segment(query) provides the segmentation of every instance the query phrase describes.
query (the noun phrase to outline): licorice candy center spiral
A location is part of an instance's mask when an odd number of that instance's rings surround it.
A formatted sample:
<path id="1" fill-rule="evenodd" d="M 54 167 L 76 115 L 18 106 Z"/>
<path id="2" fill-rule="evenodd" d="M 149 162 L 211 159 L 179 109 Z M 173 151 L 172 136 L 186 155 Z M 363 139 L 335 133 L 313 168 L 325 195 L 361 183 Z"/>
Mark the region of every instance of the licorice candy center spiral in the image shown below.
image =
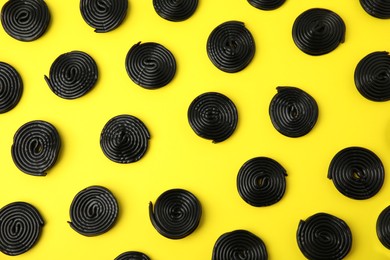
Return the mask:
<path id="1" fill-rule="evenodd" d="M 305 221 L 301 220 L 298 227 L 296 237 L 299 248 L 306 258 L 320 260 L 337 260 L 342 259 L 349 253 L 352 246 L 352 234 L 350 229 L 346 222 L 339 218 L 326 213 L 318 213 L 309 217 Z"/>
<path id="2" fill-rule="evenodd" d="M 346 196 L 353 199 L 362 200 L 370 198 L 377 194 L 383 185 L 385 176 L 384 167 L 379 157 L 374 153 L 366 148 L 358 147 L 348 147 L 338 152 L 331 161 L 328 171 L 328 178 L 332 180 L 337 190 Z"/>
<path id="3" fill-rule="evenodd" d="M 360 3 L 364 10 L 369 14 L 374 17 L 384 19 L 389 19 L 390 17 L 390 2 L 387 0 L 360 0 Z"/>
<path id="4" fill-rule="evenodd" d="M 5 254 L 11 256 L 16 256 L 24 253 L 31 249 L 37 242 L 41 234 L 44 222 L 42 217 L 36 208 L 30 204 L 25 202 L 13 202 L 0 209 L 0 251 Z"/>
<path id="5" fill-rule="evenodd" d="M 129 252 L 125 252 L 116 257 L 114 260 L 150 260 L 150 258 L 145 254 L 141 252 L 135 251 L 127 251 Z"/>
<path id="6" fill-rule="evenodd" d="M 253 6 L 259 9 L 264 10 L 273 10 L 278 8 L 283 5 L 286 0 L 248 0 L 249 3 Z"/>
<path id="7" fill-rule="evenodd" d="M 198 5 L 198 0 L 153 0 L 153 5 L 156 12 L 159 16 L 167 20 L 176 22 L 185 20 L 192 16 L 196 9 Z"/>
<path id="8" fill-rule="evenodd" d="M 74 198 L 70 207 L 70 226 L 78 233 L 85 236 L 96 236 L 104 233 L 110 230 L 117 220 L 119 209 L 118 203 L 113 194 L 107 188 L 100 186 L 91 186 L 79 192 Z"/>
<path id="9" fill-rule="evenodd" d="M 191 234 L 198 227 L 202 213 L 201 205 L 198 199 L 189 191 L 181 189 L 172 189 L 165 192 L 159 196 L 154 205 L 150 201 L 149 208 L 149 214 L 151 222 L 155 229 L 162 235 L 171 239 L 181 239 Z"/>
<path id="10" fill-rule="evenodd" d="M 51 124 L 45 121 L 40 120 L 36 120 L 27 123 L 20 127 L 15 134 L 11 151 L 13 160 L 16 166 L 23 172 L 31 175 L 40 176 L 46 175 L 46 171 L 52 167 L 57 160 L 61 146 L 61 139 L 55 127 Z"/>
<path id="11" fill-rule="evenodd" d="M 20 100 L 23 90 L 23 83 L 21 78 L 18 72 L 10 65 L 4 62 L 0 62 L 0 114 L 8 112 L 16 106 Z"/>
<path id="12" fill-rule="evenodd" d="M 378 217 L 376 224 L 376 232 L 378 237 L 380 241 L 386 248 L 390 249 L 390 206 L 389 206 L 383 210 Z"/>

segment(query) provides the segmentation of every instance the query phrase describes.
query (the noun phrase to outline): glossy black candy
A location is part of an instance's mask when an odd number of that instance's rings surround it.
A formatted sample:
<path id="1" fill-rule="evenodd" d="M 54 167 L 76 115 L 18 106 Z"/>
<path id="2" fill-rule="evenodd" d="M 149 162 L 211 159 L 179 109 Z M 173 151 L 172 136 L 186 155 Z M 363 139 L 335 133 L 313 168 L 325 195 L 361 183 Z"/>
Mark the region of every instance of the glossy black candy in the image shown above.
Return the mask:
<path id="1" fill-rule="evenodd" d="M 380 241 L 386 248 L 390 249 L 390 206 L 389 206 L 383 210 L 378 217 L 376 224 L 376 232 L 378 237 Z"/>
<path id="2" fill-rule="evenodd" d="M 253 6 L 259 9 L 264 10 L 273 10 L 278 8 L 283 5 L 286 0 L 248 0 L 249 3 Z"/>
<path id="3" fill-rule="evenodd" d="M 145 254 L 141 252 L 133 251 L 127 251 L 129 252 L 125 252 L 116 257 L 114 260 L 150 260 L 150 258 Z"/>
<path id="4" fill-rule="evenodd" d="M 360 0 L 360 3 L 364 10 L 369 14 L 374 17 L 384 19 L 389 19 L 390 17 L 390 2 L 387 0 Z"/>
<path id="5" fill-rule="evenodd" d="M 153 5 L 156 12 L 159 16 L 167 20 L 176 22 L 181 21 L 183 21 L 191 17 L 196 10 L 198 5 L 198 0 L 182 0 L 178 1 L 166 0 L 153 0 Z"/>
<path id="6" fill-rule="evenodd" d="M 0 62 L 0 114 L 5 113 L 13 109 L 19 102 L 23 92 L 23 83 L 21 78 L 18 72 L 10 65 L 4 62 Z"/>

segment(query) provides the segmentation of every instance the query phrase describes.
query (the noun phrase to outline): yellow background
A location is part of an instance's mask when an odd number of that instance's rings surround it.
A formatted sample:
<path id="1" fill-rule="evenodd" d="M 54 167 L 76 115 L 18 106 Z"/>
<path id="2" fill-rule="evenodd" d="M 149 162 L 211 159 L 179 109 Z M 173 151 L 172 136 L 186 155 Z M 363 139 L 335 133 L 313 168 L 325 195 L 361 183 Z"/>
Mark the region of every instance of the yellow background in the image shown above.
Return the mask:
<path id="1" fill-rule="evenodd" d="M 279 9 L 267 12 L 256 9 L 243 0 L 200 0 L 197 11 L 189 20 L 177 23 L 166 21 L 155 13 L 151 0 L 129 0 L 128 14 L 122 25 L 112 32 L 97 35 L 80 16 L 78 0 L 46 0 L 53 18 L 45 35 L 34 42 L 20 42 L 10 37 L 0 27 L 0 60 L 13 65 L 23 77 L 24 89 L 21 101 L 13 110 L 0 116 L 0 207 L 14 201 L 25 201 L 37 206 L 46 222 L 40 240 L 31 250 L 13 259 L 113 259 L 122 252 L 132 250 L 142 251 L 155 260 L 191 260 L 210 259 L 215 241 L 223 233 L 237 229 L 246 229 L 257 235 L 265 242 L 270 259 L 304 259 L 296 243 L 295 235 L 299 221 L 319 212 L 327 212 L 345 220 L 352 230 L 353 246 L 346 259 L 390 259 L 390 252 L 377 239 L 375 226 L 378 215 L 389 204 L 390 178 L 386 177 L 384 185 L 377 195 L 365 201 L 352 200 L 339 193 L 327 176 L 328 164 L 338 151 L 349 146 L 363 146 L 375 152 L 381 159 L 386 170 L 390 170 L 390 102 L 376 103 L 363 98 L 356 89 L 353 78 L 355 66 L 365 55 L 374 51 L 390 51 L 390 20 L 382 20 L 371 17 L 361 7 L 358 0 L 352 1 L 329 0 L 325 1 L 289 0 Z M 57 163 L 44 178 L 25 175 L 13 163 L 10 152 L 14 134 L 19 127 L 30 120 L 45 120 L 55 125 L 62 139 L 62 149 Z M 195 194 L 202 204 L 203 212 L 200 224 L 193 234 L 181 240 L 170 240 L 160 235 L 151 225 L 148 214 L 148 202 L 156 200 L 161 193 L 172 188 L 184 188 Z M 236 188 L 237 172 L 244 162 L 256 156 L 267 156 L 279 161 L 287 171 L 287 190 L 281 201 L 273 206 L 258 208 L 246 204 L 240 197 Z M 329 54 L 315 57 L 304 54 L 292 43 L 291 30 L 295 18 L 304 11 L 314 7 L 328 8 L 341 16 L 347 27 L 345 43 Z M 117 223 L 108 233 L 95 237 L 83 237 L 68 226 L 70 204 L 77 192 L 91 185 L 103 185 L 111 190 L 119 202 L 120 212 Z M 320 114 L 314 129 L 306 136 L 294 139 L 283 136 L 273 128 L 267 109 L 277 86 L 297 86 L 314 97 L 318 103 Z M 188 125 L 187 110 L 192 100 L 200 93 L 215 91 L 225 94 L 236 104 L 239 115 L 239 124 L 233 135 L 224 142 L 216 144 L 197 136 Z M 218 70 L 207 57 L 206 44 L 210 32 L 218 25 L 229 20 L 241 20 L 251 32 L 256 42 L 256 54 L 249 66 L 239 73 L 229 74 Z M 126 165 L 115 164 L 106 158 L 100 148 L 99 141 L 101 130 L 109 119 L 120 114 L 130 114 L 138 117 L 145 123 L 151 134 L 149 150 L 139 162 Z M 44 80 L 44 75 L 48 75 L 52 62 L 61 54 L 74 50 L 85 51 L 94 58 L 99 67 L 99 81 L 93 90 L 77 100 L 64 100 L 52 93 Z M 144 89 L 134 84 L 127 75 L 124 64 L 126 55 L 131 46 L 140 41 L 161 43 L 173 53 L 177 62 L 177 72 L 172 82 L 164 88 L 152 91 Z M 1 253 L 0 259 L 11 259 Z M 1 7 L 7 1 L 0 0 Z"/>

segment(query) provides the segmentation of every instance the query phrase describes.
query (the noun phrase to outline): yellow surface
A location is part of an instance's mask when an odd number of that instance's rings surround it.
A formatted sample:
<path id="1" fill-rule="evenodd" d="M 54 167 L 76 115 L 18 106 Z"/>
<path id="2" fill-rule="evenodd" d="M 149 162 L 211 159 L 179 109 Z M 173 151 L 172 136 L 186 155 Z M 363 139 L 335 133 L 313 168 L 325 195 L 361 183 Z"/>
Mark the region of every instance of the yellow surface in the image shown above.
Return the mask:
<path id="1" fill-rule="evenodd" d="M 17 69 L 23 78 L 24 92 L 20 103 L 10 112 L 0 115 L 0 207 L 14 201 L 26 201 L 36 206 L 46 221 L 40 241 L 30 251 L 13 259 L 113 259 L 122 252 L 130 250 L 142 251 L 155 260 L 195 260 L 210 259 L 215 241 L 223 233 L 237 229 L 246 229 L 257 235 L 265 242 L 270 259 L 304 259 L 296 243 L 295 235 L 299 221 L 319 212 L 327 212 L 345 220 L 353 232 L 353 246 L 346 259 L 390 259 L 390 252 L 376 239 L 375 224 L 379 213 L 389 205 L 390 178 L 386 177 L 384 185 L 377 195 L 365 201 L 352 200 L 339 193 L 327 176 L 328 164 L 338 151 L 349 146 L 363 146 L 373 151 L 381 158 L 386 170 L 390 170 L 390 102 L 378 103 L 367 100 L 356 90 L 353 79 L 354 69 L 361 58 L 373 51 L 390 51 L 390 20 L 382 20 L 371 17 L 362 9 L 358 1 L 329 0 L 325 1 L 289 0 L 279 9 L 267 12 L 256 9 L 243 0 L 201 0 L 195 14 L 187 21 L 175 23 L 164 20 L 155 13 L 151 0 L 129 0 L 129 11 L 124 23 L 114 31 L 96 35 L 80 16 L 78 0 L 46 0 L 52 15 L 52 22 L 45 35 L 34 42 L 20 42 L 10 37 L 0 27 L 0 60 L 9 63 Z M 61 136 L 63 144 L 59 159 L 46 177 L 36 177 L 23 174 L 13 163 L 10 152 L 14 133 L 24 123 L 38 119 L 46 120 L 55 125 Z M 161 193 L 172 188 L 184 188 L 194 193 L 202 203 L 203 213 L 200 225 L 192 235 L 180 240 L 170 240 L 160 235 L 151 225 L 148 215 L 148 202 L 156 200 Z M 268 156 L 282 164 L 287 171 L 287 190 L 281 201 L 273 206 L 258 208 L 246 204 L 240 197 L 236 188 L 236 177 L 239 169 L 246 160 L 257 156 Z M 315 57 L 304 54 L 292 43 L 291 30 L 295 18 L 304 11 L 314 7 L 328 8 L 339 14 L 346 24 L 346 41 L 330 54 Z M 112 191 L 120 204 L 120 213 L 117 223 L 108 233 L 95 237 L 83 237 L 68 226 L 70 204 L 77 192 L 90 185 L 103 185 Z M 317 124 L 307 136 L 295 139 L 283 136 L 274 129 L 268 114 L 268 107 L 278 85 L 295 86 L 303 89 L 316 99 L 320 112 Z M 207 91 L 221 92 L 231 98 L 239 111 L 239 124 L 233 135 L 226 141 L 216 144 L 198 137 L 189 126 L 187 119 L 187 108 L 195 97 Z M 256 54 L 250 65 L 238 74 L 228 74 L 216 69 L 206 55 L 206 41 L 211 31 L 218 25 L 229 20 L 241 20 L 252 33 L 256 43 Z M 115 164 L 106 158 L 100 148 L 99 141 L 101 131 L 108 119 L 120 114 L 129 114 L 139 117 L 147 126 L 151 134 L 149 150 L 139 162 L 126 165 Z M 99 81 L 93 90 L 77 100 L 63 100 L 51 92 L 44 80 L 56 56 L 73 50 L 85 51 L 96 60 L 99 70 Z M 171 50 L 177 60 L 177 72 L 173 81 L 165 87 L 154 91 L 146 90 L 134 84 L 127 75 L 124 64 L 127 51 L 137 42 L 156 41 Z M 1 254 L 0 259 L 12 259 Z M 7 1 L 0 0 L 1 6 Z"/>

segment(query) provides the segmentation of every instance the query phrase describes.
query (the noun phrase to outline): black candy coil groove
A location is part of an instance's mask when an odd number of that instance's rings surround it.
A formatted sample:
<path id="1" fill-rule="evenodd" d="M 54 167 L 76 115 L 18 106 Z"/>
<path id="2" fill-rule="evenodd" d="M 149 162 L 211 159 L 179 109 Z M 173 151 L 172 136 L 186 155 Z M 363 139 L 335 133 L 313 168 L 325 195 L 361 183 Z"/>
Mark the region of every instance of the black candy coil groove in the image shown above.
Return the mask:
<path id="1" fill-rule="evenodd" d="M 36 176 L 46 176 L 46 171 L 53 167 L 57 160 L 61 146 L 61 139 L 55 127 L 51 124 L 45 121 L 39 120 L 35 120 L 27 123 L 20 127 L 15 134 L 13 140 L 13 144 L 11 150 L 12 158 L 16 166 L 25 173 Z"/>
<path id="2" fill-rule="evenodd" d="M 73 229 L 80 234 L 86 236 L 95 236 L 100 235 L 110 230 L 117 220 L 119 209 L 118 203 L 111 191 L 104 187 L 100 186 L 91 186 L 84 189 L 75 196 L 70 207 L 70 222 L 68 222 Z"/>
<path id="3" fill-rule="evenodd" d="M 134 83 L 146 89 L 156 89 L 164 86 L 171 82 L 176 72 L 176 61 L 172 53 L 162 45 L 154 42 L 143 43 L 139 42 L 131 47 L 126 57 L 125 66 L 126 66 L 126 70 L 129 76 Z"/>
<path id="4" fill-rule="evenodd" d="M 0 209 L 0 251 L 5 254 L 11 256 L 16 256 L 24 253 L 31 249 L 38 241 L 40 237 L 44 223 L 44 220 L 36 208 L 30 204 L 25 202 L 13 202 Z"/>
<path id="5" fill-rule="evenodd" d="M 326 213 L 318 213 L 309 217 L 305 221 L 301 220 L 298 227 L 296 236 L 299 248 L 306 258 L 316 260 L 341 260 L 349 253 L 352 245 L 352 234 L 350 229 L 346 222 L 339 218 Z"/>
<path id="6" fill-rule="evenodd" d="M 268 254 L 264 242 L 257 236 L 250 232 L 246 230 L 237 230 L 225 233 L 218 238 L 214 246 L 212 254 L 212 260 L 231 260 L 235 259 L 260 260 L 264 260 L 268 259 Z"/>
<path id="7" fill-rule="evenodd" d="M 354 75 L 355 84 L 357 88 L 361 95 L 370 100 L 375 101 L 386 101 L 390 100 L 390 57 L 389 53 L 384 51 L 380 52 L 373 52 L 367 55 L 360 61 L 356 67 Z"/>
<path id="8" fill-rule="evenodd" d="M 150 258 L 145 254 L 141 252 L 133 251 L 127 251 L 129 252 L 125 252 L 116 257 L 114 260 L 150 260 Z"/>
<path id="9" fill-rule="evenodd" d="M 328 178 L 332 180 L 335 186 L 339 192 L 348 197 L 353 199 L 362 200 L 373 197 L 381 188 L 384 182 L 385 173 L 383 164 L 378 156 L 368 149 L 360 147 L 348 147 L 338 152 L 331 161 L 328 171 Z"/>
<path id="10" fill-rule="evenodd" d="M 230 99 L 221 93 L 213 92 L 208 92 L 200 95 L 193 100 L 188 109 L 188 119 L 191 127 L 197 135 L 203 138 L 211 140 L 215 143 L 222 142 L 231 136 L 237 127 L 238 119 L 238 113 L 235 105 Z"/>
<path id="11" fill-rule="evenodd" d="M 259 9 L 264 10 L 273 10 L 278 8 L 283 5 L 286 0 L 248 0 L 249 3 L 253 6 Z"/>
<path id="12" fill-rule="evenodd" d="M 22 95 L 23 89 L 23 83 L 21 78 L 18 72 L 10 65 L 4 62 L 0 62 L 0 114 L 5 113 L 9 111 L 15 107 L 19 102 Z"/>
<path id="13" fill-rule="evenodd" d="M 376 231 L 378 238 L 383 245 L 384 246 L 389 249 L 390 249 L 390 206 L 389 206 L 383 210 L 378 217 L 376 224 Z"/>
<path id="14" fill-rule="evenodd" d="M 1 11 L 1 22 L 3 27 L 7 34 L 16 39 L 22 41 L 31 41 L 35 40 L 39 38 L 44 34 L 48 27 L 50 22 L 51 17 L 47 4 L 42 0 L 8 0 L 4 5 Z"/>
<path id="15" fill-rule="evenodd" d="M 384 19 L 389 19 L 390 17 L 390 2 L 386 0 L 360 0 L 360 3 L 364 10 L 369 14 L 374 17 Z"/>
<path id="16" fill-rule="evenodd" d="M 80 11 L 83 18 L 86 23 L 90 26 L 95 29 L 95 32 L 99 33 L 103 33 L 111 31 L 117 28 L 124 20 L 127 14 L 128 4 L 128 0 L 80 0 Z"/>
<path id="17" fill-rule="evenodd" d="M 289 137 L 300 137 L 309 133 L 316 124 L 318 116 L 318 106 L 314 98 L 304 91 L 295 87 L 277 87 L 277 93 L 271 101 L 269 108 L 269 112 L 272 123 L 276 130 L 282 134 Z"/>
<path id="18" fill-rule="evenodd" d="M 337 48 L 339 44 L 344 42 L 346 27 L 344 22 L 340 16 L 334 12 L 330 10 L 318 8 L 314 8 L 306 11 L 297 17 L 293 25 L 292 33 L 293 39 L 297 47 L 302 51 L 307 54 L 316 56 L 326 54 Z"/>
<path id="19" fill-rule="evenodd" d="M 239 72 L 249 65 L 253 58 L 255 53 L 255 44 L 253 36 L 245 26 L 243 22 L 235 21 L 229 21 L 221 24 L 214 29 L 209 36 L 207 42 L 207 54 L 212 63 L 219 69 L 225 72 L 232 73 Z"/>
<path id="20" fill-rule="evenodd" d="M 163 236 L 172 239 L 181 239 L 191 234 L 198 227 L 202 213 L 201 205 L 198 199 L 189 191 L 181 189 L 172 189 L 166 191 L 159 196 L 154 205 L 150 201 L 149 208 L 149 214 L 151 222 L 155 229 Z"/>
<path id="21" fill-rule="evenodd" d="M 94 87 L 98 78 L 98 70 L 97 65 L 93 58 L 85 52 L 77 51 L 67 52 L 58 56 L 51 66 L 49 77 L 45 76 L 45 79 L 52 92 L 58 96 L 65 99 L 75 99 L 84 95 Z"/>
<path id="22" fill-rule="evenodd" d="M 150 137 L 149 131 L 141 120 L 134 116 L 128 115 L 119 115 L 109 120 L 103 128 L 100 139 L 100 145 L 106 157 L 115 162 L 124 164 L 136 162 L 144 156 L 147 150 Z"/>
<path id="23" fill-rule="evenodd" d="M 153 5 L 156 12 L 159 16 L 167 20 L 176 22 L 181 21 L 183 21 L 191 17 L 196 10 L 198 5 L 198 0 L 181 0 L 177 1 L 167 0 L 153 0 Z"/>
<path id="24" fill-rule="evenodd" d="M 248 160 L 240 169 L 237 178 L 237 188 L 240 195 L 244 201 L 253 206 L 259 207 L 262 206 L 268 206 L 276 203 L 282 199 L 286 189 L 286 179 L 287 174 L 285 169 L 276 161 L 267 157 L 258 157 Z"/>

